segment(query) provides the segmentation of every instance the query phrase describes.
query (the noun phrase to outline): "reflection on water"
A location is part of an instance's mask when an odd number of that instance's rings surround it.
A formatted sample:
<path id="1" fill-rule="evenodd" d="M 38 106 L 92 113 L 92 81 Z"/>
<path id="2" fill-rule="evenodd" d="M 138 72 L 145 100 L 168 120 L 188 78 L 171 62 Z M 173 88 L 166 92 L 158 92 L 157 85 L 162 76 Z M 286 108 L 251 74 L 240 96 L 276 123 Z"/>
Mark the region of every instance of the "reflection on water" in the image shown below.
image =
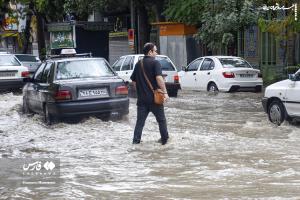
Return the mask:
<path id="1" fill-rule="evenodd" d="M 22 96 L 4 93 L 0 97 L 0 157 L 13 158 L 27 157 L 40 158 L 60 158 L 61 164 L 61 182 L 58 187 L 34 188 L 20 186 L 8 187 L 4 184 L 0 184 L 0 197 L 5 199 L 11 197 L 15 199 L 21 198 L 32 199 L 164 199 L 300 199 L 300 133 L 299 124 L 293 125 L 286 123 L 278 128 L 268 122 L 266 114 L 262 112 L 261 99 L 261 93 L 220 93 L 215 95 L 204 92 L 181 92 L 178 98 L 172 98 L 166 105 L 166 112 L 171 139 L 169 144 L 162 146 L 155 142 L 160 138 L 157 124 L 153 115 L 150 115 L 143 132 L 143 142 L 139 145 L 132 145 L 131 141 L 136 117 L 136 99 L 131 99 L 129 116 L 121 121 L 117 122 L 104 122 L 96 118 L 85 119 L 77 124 L 59 123 L 48 127 L 43 124 L 40 115 L 28 116 L 20 114 Z M 5 183 L 4 177 L 0 177 L 0 183 Z"/>

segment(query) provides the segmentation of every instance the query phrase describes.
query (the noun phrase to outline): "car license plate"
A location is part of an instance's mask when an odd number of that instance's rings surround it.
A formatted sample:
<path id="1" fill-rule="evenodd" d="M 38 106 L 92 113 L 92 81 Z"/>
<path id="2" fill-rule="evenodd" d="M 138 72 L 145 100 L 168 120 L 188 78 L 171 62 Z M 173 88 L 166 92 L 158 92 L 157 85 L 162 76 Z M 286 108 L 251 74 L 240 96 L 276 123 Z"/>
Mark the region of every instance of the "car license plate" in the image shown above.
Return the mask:
<path id="1" fill-rule="evenodd" d="M 79 97 L 109 97 L 109 96 L 108 92 L 106 88 L 101 88 L 97 89 L 91 89 L 79 90 Z"/>
<path id="2" fill-rule="evenodd" d="M 16 74 L 16 72 L 0 72 L 0 77 L 14 77 Z"/>
<path id="3" fill-rule="evenodd" d="M 240 77 L 243 78 L 252 78 L 253 76 L 253 74 L 240 74 Z"/>

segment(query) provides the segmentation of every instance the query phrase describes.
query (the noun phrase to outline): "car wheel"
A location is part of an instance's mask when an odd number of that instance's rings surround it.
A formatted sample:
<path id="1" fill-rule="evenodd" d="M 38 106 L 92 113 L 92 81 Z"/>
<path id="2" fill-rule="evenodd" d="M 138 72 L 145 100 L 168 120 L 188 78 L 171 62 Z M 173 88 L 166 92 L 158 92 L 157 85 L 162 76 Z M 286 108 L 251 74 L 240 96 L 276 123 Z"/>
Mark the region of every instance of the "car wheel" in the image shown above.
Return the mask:
<path id="1" fill-rule="evenodd" d="M 23 96 L 23 101 L 22 110 L 23 114 L 27 114 L 31 113 L 30 108 L 29 110 L 28 104 L 25 98 Z"/>
<path id="2" fill-rule="evenodd" d="M 211 83 L 208 85 L 208 89 L 206 89 L 210 92 L 217 92 L 218 90 L 218 88 L 216 84 L 215 83 Z"/>
<path id="3" fill-rule="evenodd" d="M 43 115 L 44 119 L 44 123 L 47 125 L 51 125 L 53 122 L 53 117 L 54 116 L 50 115 L 48 108 L 48 107 L 45 103 L 43 110 L 44 117 Z"/>
<path id="4" fill-rule="evenodd" d="M 172 97 L 177 97 L 178 95 L 178 90 L 169 90 L 168 93 L 169 96 Z"/>
<path id="5" fill-rule="evenodd" d="M 262 86 L 256 86 L 255 88 L 255 92 L 257 92 L 257 93 L 262 91 Z"/>
<path id="6" fill-rule="evenodd" d="M 283 105 L 280 101 L 276 100 L 270 104 L 270 105 L 268 109 L 268 116 L 270 121 L 275 124 L 279 126 L 280 126 L 283 121 L 284 121 L 285 117 L 285 110 Z"/>

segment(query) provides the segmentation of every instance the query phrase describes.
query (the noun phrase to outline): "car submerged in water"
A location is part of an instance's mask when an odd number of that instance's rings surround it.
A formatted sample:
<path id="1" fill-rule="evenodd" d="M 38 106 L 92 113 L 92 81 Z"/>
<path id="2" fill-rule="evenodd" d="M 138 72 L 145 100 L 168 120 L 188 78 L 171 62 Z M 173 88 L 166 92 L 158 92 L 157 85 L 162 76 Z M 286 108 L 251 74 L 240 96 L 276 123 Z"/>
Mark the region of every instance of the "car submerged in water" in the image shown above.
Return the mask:
<path id="1" fill-rule="evenodd" d="M 56 119 L 92 115 L 107 117 L 113 116 L 116 117 L 121 117 L 129 113 L 129 107 L 128 88 L 124 81 L 113 71 L 107 61 L 103 58 L 81 57 L 84 55 L 76 55 L 75 51 L 70 50 L 62 51 L 62 55 L 48 59 L 39 66 L 32 78 L 28 78 L 23 88 L 23 109 L 24 113 L 39 113 L 43 115 L 45 123 L 49 125 Z"/>
<path id="2" fill-rule="evenodd" d="M 264 96 L 262 100 L 262 103 L 264 110 L 268 115 L 269 120 L 273 123 L 279 126 L 284 122 L 284 120 L 290 121 L 297 118 L 300 119 L 300 69 L 294 74 L 290 75 L 288 79 L 281 81 L 275 83 L 268 86 L 265 90 Z"/>

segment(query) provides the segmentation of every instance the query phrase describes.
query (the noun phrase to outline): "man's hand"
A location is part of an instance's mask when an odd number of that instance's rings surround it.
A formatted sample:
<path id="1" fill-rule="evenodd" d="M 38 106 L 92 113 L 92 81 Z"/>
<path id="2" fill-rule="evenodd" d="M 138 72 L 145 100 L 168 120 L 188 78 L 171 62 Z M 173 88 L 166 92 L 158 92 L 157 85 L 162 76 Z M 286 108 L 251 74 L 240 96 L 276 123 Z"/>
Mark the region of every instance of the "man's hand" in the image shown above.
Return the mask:
<path id="1" fill-rule="evenodd" d="M 164 102 L 167 102 L 169 100 L 169 96 L 168 93 L 165 93 L 164 96 Z"/>

